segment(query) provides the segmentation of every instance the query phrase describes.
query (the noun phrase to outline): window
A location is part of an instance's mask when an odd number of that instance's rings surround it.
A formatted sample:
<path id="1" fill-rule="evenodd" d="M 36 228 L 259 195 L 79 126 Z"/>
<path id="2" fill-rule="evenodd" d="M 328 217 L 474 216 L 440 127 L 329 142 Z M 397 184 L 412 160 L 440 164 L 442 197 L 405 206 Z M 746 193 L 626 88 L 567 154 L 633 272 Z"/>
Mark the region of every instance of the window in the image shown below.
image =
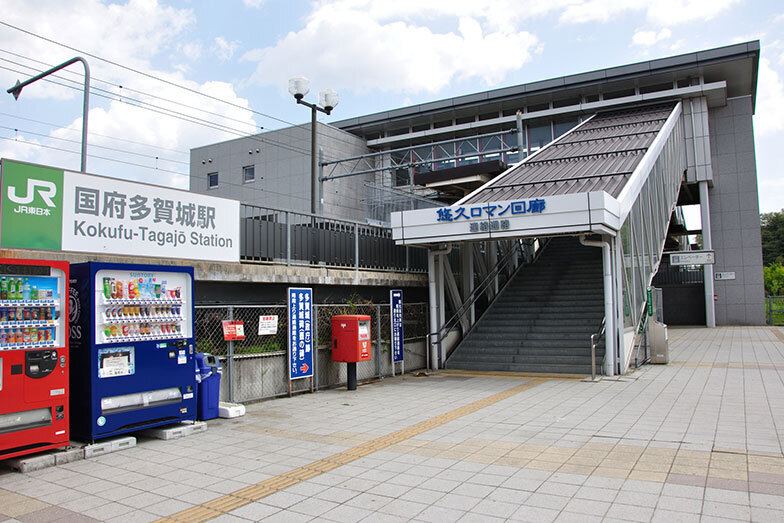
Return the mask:
<path id="1" fill-rule="evenodd" d="M 252 166 L 247 166 L 243 167 L 243 183 L 251 182 L 255 181 L 255 165 L 250 165 Z"/>
<path id="2" fill-rule="evenodd" d="M 208 173 L 207 178 L 208 176 L 208 186 L 209 188 L 213 188 L 218 186 L 218 172 L 214 172 L 212 173 Z"/>
<path id="3" fill-rule="evenodd" d="M 529 154 L 532 154 L 553 140 L 551 124 L 547 124 L 538 126 L 528 126 L 528 132 Z"/>
<path id="4" fill-rule="evenodd" d="M 575 127 L 578 123 L 576 118 L 572 120 L 568 120 L 557 122 L 559 121 L 554 122 L 554 126 L 555 138 L 559 137 L 570 130 Z"/>

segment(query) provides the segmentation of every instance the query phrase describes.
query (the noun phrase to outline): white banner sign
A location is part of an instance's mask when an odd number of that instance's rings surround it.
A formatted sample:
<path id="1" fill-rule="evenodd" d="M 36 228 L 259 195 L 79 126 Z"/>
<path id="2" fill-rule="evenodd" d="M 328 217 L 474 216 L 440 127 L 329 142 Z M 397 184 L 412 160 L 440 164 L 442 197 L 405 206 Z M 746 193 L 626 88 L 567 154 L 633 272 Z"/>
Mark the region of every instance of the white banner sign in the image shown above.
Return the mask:
<path id="1" fill-rule="evenodd" d="M 690 252 L 670 253 L 670 265 L 674 266 L 691 265 L 696 265 L 715 264 L 715 251 L 688 251 Z"/>
<path id="2" fill-rule="evenodd" d="M 174 189 L 63 171 L 62 250 L 141 256 L 208 260 L 234 262 L 239 261 L 239 202 Z"/>
<path id="3" fill-rule="evenodd" d="M 259 318 L 258 335 L 272 335 L 277 334 L 278 330 L 278 315 L 260 315 Z"/>

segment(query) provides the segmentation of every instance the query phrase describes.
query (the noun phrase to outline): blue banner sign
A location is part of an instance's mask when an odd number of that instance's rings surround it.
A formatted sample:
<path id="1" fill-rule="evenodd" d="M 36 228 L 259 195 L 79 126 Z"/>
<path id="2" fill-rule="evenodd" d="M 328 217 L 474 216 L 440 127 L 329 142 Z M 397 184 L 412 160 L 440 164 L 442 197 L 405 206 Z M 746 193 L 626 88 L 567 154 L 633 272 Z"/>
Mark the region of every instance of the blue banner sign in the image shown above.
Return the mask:
<path id="1" fill-rule="evenodd" d="M 312 308 L 312 288 L 288 288 L 289 358 L 289 372 L 290 380 L 312 377 L 313 373 L 313 349 Z"/>
<path id="2" fill-rule="evenodd" d="M 390 290 L 390 313 L 392 362 L 402 362 L 404 358 L 403 346 L 404 342 L 403 323 L 403 303 L 401 290 Z"/>

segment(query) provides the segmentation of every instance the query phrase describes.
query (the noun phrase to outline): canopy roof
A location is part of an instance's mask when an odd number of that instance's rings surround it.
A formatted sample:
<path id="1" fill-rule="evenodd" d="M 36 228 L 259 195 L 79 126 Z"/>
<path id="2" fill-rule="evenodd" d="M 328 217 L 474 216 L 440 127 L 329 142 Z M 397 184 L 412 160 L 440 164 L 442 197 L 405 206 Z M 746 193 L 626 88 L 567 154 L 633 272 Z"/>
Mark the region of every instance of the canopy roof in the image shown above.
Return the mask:
<path id="1" fill-rule="evenodd" d="M 671 113 L 675 104 L 671 103 L 646 107 L 620 110 L 597 114 L 511 169 L 457 203 L 465 205 L 495 201 L 540 198 L 545 196 L 603 191 L 617 198 L 626 183 Z"/>

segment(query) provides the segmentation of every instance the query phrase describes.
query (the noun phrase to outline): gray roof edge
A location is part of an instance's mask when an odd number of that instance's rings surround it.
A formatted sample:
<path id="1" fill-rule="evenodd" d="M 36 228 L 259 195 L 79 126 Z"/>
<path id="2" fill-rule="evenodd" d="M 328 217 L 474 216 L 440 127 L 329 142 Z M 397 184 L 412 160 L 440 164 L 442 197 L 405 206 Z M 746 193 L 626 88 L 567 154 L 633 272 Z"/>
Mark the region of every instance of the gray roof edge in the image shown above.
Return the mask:
<path id="1" fill-rule="evenodd" d="M 537 92 L 536 85 L 541 84 L 549 85 L 542 92 L 554 89 L 553 85 L 557 84 L 560 90 L 578 85 L 589 79 L 594 80 L 598 74 L 608 80 L 629 76 L 630 68 L 649 75 L 661 71 L 677 68 L 698 67 L 707 63 L 732 59 L 752 57 L 754 60 L 752 96 L 756 99 L 756 92 L 760 44 L 759 39 L 740 43 L 639 62 L 590 71 L 489 90 L 481 93 L 475 93 L 418 104 L 412 106 L 377 112 L 331 123 L 340 128 L 357 126 L 357 119 L 363 124 L 370 124 L 389 119 L 390 113 L 394 112 L 396 117 L 412 116 L 450 106 L 455 107 L 475 101 L 476 95 L 484 95 L 488 102 L 497 97 L 514 95 L 515 91 L 518 95 L 529 95 Z"/>

